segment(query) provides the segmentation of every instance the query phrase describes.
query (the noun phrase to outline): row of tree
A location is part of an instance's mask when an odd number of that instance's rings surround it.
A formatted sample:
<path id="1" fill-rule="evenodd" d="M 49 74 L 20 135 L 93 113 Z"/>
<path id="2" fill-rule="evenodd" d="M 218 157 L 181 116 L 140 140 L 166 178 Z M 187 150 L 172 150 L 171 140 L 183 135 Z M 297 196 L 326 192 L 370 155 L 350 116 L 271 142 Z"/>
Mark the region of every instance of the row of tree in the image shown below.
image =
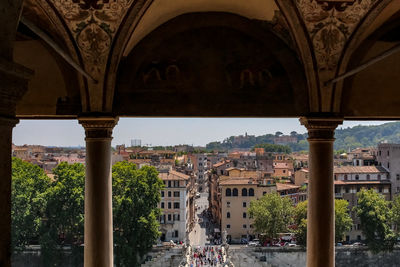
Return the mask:
<path id="1" fill-rule="evenodd" d="M 13 157 L 12 167 L 13 171 L 12 178 L 12 248 L 15 253 L 22 252 L 29 245 L 38 243 L 41 247 L 41 255 L 43 266 L 61 266 L 64 261 L 70 262 L 75 266 L 83 266 L 84 202 L 84 191 L 85 169 L 82 164 L 73 164 L 61 163 L 53 171 L 55 178 L 51 179 L 37 166 Z M 160 235 L 158 219 L 161 211 L 157 206 L 160 200 L 160 191 L 164 186 L 162 181 L 158 177 L 158 173 L 154 167 L 144 167 L 137 170 L 135 165 L 127 162 L 119 162 L 113 166 L 112 172 L 113 200 L 114 250 L 116 266 L 139 266 L 141 258 L 145 255 Z"/>
<path id="2" fill-rule="evenodd" d="M 383 196 L 372 189 L 368 190 L 363 189 L 357 195 L 358 201 L 358 205 L 354 207 L 354 211 L 360 219 L 362 232 L 365 237 L 365 241 L 371 251 L 376 253 L 382 251 L 391 251 L 400 236 L 400 196 L 391 201 L 385 200 Z M 256 233 L 262 233 L 264 238 L 271 240 L 278 238 L 279 233 L 293 232 L 296 236 L 297 244 L 306 246 L 307 228 L 307 201 L 301 202 L 295 207 L 289 197 L 281 197 L 277 194 L 267 194 L 258 200 L 252 201 L 249 210 L 250 214 L 254 219 L 254 225 Z M 342 199 L 335 199 L 335 241 L 338 242 L 342 241 L 345 233 L 349 231 L 353 225 L 353 221 L 350 215 L 349 205 L 347 201 Z"/>

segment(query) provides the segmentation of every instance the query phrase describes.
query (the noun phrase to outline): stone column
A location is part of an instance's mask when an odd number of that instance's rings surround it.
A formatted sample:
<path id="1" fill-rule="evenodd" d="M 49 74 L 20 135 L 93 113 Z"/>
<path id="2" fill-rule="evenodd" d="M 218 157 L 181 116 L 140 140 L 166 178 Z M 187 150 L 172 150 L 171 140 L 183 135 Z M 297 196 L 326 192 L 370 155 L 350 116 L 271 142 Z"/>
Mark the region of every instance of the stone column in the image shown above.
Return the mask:
<path id="1" fill-rule="evenodd" d="M 112 131 L 118 120 L 111 117 L 99 117 L 97 118 L 80 118 L 79 121 L 85 129 L 86 139 L 86 167 L 85 190 L 85 212 L 84 235 L 84 267 L 113 267 L 113 238 L 112 203 L 111 163 L 111 149 Z"/>
<path id="2" fill-rule="evenodd" d="M 27 89 L 27 84 L 33 73 L 32 71 L 24 67 L 4 59 L 0 57 L 0 204 L 0 266 L 11 267 L 11 180 L 11 161 L 12 139 L 12 129 L 19 122 L 16 118 L 16 107 L 17 103 L 23 96 Z"/>
<path id="3" fill-rule="evenodd" d="M 343 119 L 333 118 L 312 118 L 308 117 L 300 119 L 301 124 L 305 126 L 308 130 L 309 154 L 309 167 L 310 175 L 308 187 L 307 240 L 307 267 L 335 267 L 335 228 L 334 205 L 334 190 L 333 167 L 333 153 L 334 131 L 338 125 L 342 123 Z"/>

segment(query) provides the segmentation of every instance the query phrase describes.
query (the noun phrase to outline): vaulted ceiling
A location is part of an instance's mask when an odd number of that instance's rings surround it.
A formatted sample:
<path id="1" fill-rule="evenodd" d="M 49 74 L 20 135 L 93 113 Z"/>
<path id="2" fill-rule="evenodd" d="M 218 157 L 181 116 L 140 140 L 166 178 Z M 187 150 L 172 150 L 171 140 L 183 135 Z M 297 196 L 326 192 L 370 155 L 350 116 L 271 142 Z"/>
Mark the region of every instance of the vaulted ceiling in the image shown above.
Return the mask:
<path id="1" fill-rule="evenodd" d="M 124 116 L 219 116 L 296 117 L 314 113 L 333 113 L 348 118 L 400 118 L 397 107 L 400 102 L 400 95 L 397 90 L 400 67 L 400 54 L 395 54 L 343 81 L 333 83 L 329 81 L 399 43 L 400 3 L 395 0 L 248 0 L 173 0 L 24 0 L 22 16 L 46 33 L 60 49 L 85 70 L 88 79 L 72 67 L 47 43 L 24 24 L 20 22 L 13 52 L 15 61 L 35 71 L 27 92 L 16 108 L 19 117 L 74 117 L 93 112 Z"/>

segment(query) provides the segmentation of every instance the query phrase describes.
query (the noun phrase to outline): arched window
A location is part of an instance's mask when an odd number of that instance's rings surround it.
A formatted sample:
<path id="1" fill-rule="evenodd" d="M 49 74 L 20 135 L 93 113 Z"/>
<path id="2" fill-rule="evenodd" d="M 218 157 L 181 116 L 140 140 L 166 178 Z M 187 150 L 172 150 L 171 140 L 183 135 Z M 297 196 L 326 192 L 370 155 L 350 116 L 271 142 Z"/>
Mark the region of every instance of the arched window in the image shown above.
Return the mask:
<path id="1" fill-rule="evenodd" d="M 234 188 L 232 194 L 232 196 L 238 196 L 238 189 L 236 188 Z"/>
<path id="2" fill-rule="evenodd" d="M 227 218 L 230 218 L 231 216 L 230 212 L 227 212 Z"/>
<path id="3" fill-rule="evenodd" d="M 255 189 L 251 188 L 249 190 L 249 196 L 254 196 L 254 190 Z"/>
<path id="4" fill-rule="evenodd" d="M 244 188 L 242 190 L 242 196 L 247 196 L 247 190 L 248 189 Z"/>
<path id="5" fill-rule="evenodd" d="M 231 196 L 231 190 L 232 189 L 228 188 L 226 190 L 226 196 Z"/>

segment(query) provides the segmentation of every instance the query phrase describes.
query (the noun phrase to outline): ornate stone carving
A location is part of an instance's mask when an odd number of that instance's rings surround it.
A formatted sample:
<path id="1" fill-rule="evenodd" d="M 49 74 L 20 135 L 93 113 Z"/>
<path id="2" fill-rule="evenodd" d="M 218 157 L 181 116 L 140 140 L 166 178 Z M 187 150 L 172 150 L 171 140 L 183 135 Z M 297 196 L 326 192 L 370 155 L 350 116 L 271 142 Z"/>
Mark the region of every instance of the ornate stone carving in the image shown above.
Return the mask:
<path id="1" fill-rule="evenodd" d="M 107 0 L 51 0 L 53 5 L 64 19 L 69 28 L 72 33 L 85 61 L 86 70 L 91 73 L 94 77 L 101 77 L 104 71 L 111 45 L 114 37 L 127 11 L 133 2 L 133 0 L 115 0 L 111 1 Z"/>
<path id="2" fill-rule="evenodd" d="M 296 0 L 298 8 L 303 17 L 306 26 L 309 32 L 312 41 L 319 70 L 323 70 L 334 71 L 336 68 L 345 44 L 359 22 L 370 9 L 377 0 Z"/>
<path id="3" fill-rule="evenodd" d="M 308 131 L 308 141 L 330 141 L 334 140 L 334 132 L 338 125 L 343 124 L 343 119 L 336 117 L 302 117 L 299 122 L 306 127 Z"/>
<path id="4" fill-rule="evenodd" d="M 90 140 L 103 139 L 111 139 L 112 137 L 112 133 L 113 129 L 117 123 L 119 119 L 112 117 L 87 117 L 89 118 L 81 117 L 83 118 L 79 118 L 79 122 L 84 128 L 85 129 L 86 141 Z"/>

